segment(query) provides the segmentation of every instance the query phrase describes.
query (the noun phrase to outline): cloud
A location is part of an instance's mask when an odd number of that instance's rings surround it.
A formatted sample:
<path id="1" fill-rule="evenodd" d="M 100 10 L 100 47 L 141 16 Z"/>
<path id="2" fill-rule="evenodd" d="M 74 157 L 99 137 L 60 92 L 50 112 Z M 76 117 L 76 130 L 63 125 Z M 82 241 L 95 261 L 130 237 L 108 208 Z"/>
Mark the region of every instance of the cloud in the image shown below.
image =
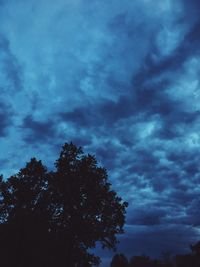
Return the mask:
<path id="1" fill-rule="evenodd" d="M 1 138 L 7 136 L 9 128 L 13 121 L 13 113 L 11 107 L 8 105 L 4 104 L 4 102 L 0 102 L 0 136 Z"/>
<path id="2" fill-rule="evenodd" d="M 10 46 L 9 42 L 4 35 L 0 34 L 0 57 L 1 61 L 0 66 L 1 71 L 0 82 L 1 93 L 7 93 L 9 92 L 13 94 L 16 91 L 18 91 L 22 89 L 21 80 L 21 66 L 19 65 L 17 60 L 10 50 Z"/>
<path id="3" fill-rule="evenodd" d="M 195 234 L 197 234 L 197 229 L 196 231 L 191 227 L 179 225 L 164 225 L 166 226 L 154 227 L 147 227 L 143 226 L 139 227 L 127 226 L 127 232 L 121 241 L 119 251 L 125 252 L 130 256 L 146 254 L 144 255 L 150 255 L 153 257 L 157 257 L 162 255 L 162 253 L 168 251 L 172 253 L 185 253 L 189 252 L 189 244 L 193 244 L 194 240 L 192 237 Z M 143 249 L 141 252 L 141 248 Z"/>
<path id="4" fill-rule="evenodd" d="M 52 121 L 50 120 L 43 122 L 34 120 L 32 116 L 30 115 L 29 115 L 24 118 L 23 123 L 21 127 L 23 130 L 27 131 L 27 135 L 25 137 L 25 141 L 29 143 L 42 142 L 44 142 L 44 139 L 47 143 L 49 139 L 52 139 L 56 137 L 56 130 L 54 129 L 54 125 Z"/>
<path id="5" fill-rule="evenodd" d="M 121 246 L 131 253 L 139 253 L 148 247 L 153 247 L 150 253 L 154 254 L 159 247 L 167 248 L 179 237 L 181 250 L 188 241 L 197 238 L 199 191 L 199 151 L 200 147 L 199 120 L 200 101 L 199 80 L 199 34 L 198 1 L 158 0 L 155 8 L 155 2 L 151 0 L 125 1 L 114 0 L 108 1 L 59 0 L 55 3 L 45 0 L 39 2 L 22 0 L 17 3 L 10 1 L 0 2 L 0 104 L 0 135 L 2 171 L 7 176 L 17 171 L 27 161 L 34 156 L 42 159 L 46 165 L 51 166 L 57 157 L 61 144 L 69 140 L 83 146 L 85 151 L 96 155 L 98 162 L 107 168 L 113 187 L 124 199 L 129 201 L 129 208 L 127 216 L 128 227 L 134 230 L 130 237 L 126 236 Z M 176 235 L 176 226 L 180 235 Z M 181 240 L 181 233 L 186 233 Z"/>

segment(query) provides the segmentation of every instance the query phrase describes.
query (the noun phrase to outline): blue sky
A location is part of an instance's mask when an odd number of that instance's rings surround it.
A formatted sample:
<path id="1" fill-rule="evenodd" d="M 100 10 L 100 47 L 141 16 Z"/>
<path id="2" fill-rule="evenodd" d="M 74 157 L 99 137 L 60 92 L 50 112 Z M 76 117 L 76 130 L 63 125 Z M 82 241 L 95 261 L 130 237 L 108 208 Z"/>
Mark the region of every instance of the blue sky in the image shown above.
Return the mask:
<path id="1" fill-rule="evenodd" d="M 82 146 L 85 152 L 94 153 L 100 163 L 108 169 L 110 179 L 114 188 L 129 204 L 125 234 L 120 240 L 119 250 L 129 255 L 145 253 L 155 256 L 166 250 L 177 251 L 184 251 L 188 244 L 200 239 L 200 218 L 199 214 L 200 196 L 200 78 L 200 37 L 199 0 L 173 0 L 59 0 L 55 1 L 45 0 L 0 0 L 0 161 L 1 171 L 6 177 L 18 171 L 31 157 L 36 156 L 48 166 L 52 166 L 63 143 L 71 141 Z M 111 256 L 104 253 L 105 262 Z"/>

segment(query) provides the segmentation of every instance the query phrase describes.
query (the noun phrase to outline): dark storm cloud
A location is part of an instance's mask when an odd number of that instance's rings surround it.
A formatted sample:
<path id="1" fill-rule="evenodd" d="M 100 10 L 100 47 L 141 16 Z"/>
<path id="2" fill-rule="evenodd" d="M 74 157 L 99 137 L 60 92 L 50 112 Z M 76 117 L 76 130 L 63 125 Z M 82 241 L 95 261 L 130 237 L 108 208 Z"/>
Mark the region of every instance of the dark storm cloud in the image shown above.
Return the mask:
<path id="1" fill-rule="evenodd" d="M 92 104 L 85 107 L 85 106 L 81 108 L 81 107 L 69 112 L 63 113 L 60 114 L 60 115 L 62 119 L 73 123 L 79 126 L 91 127 L 97 125 L 101 125 L 99 124 L 106 126 L 109 124 L 113 124 L 117 121 L 119 120 L 127 117 L 133 115 L 134 109 L 134 104 L 130 102 L 132 101 L 129 99 L 121 97 L 117 103 L 113 101 L 110 100 L 103 103 L 98 104 L 94 105 Z"/>
<path id="2" fill-rule="evenodd" d="M 60 116 L 62 120 L 70 122 L 77 125 L 78 126 L 83 126 L 87 127 L 90 125 L 94 125 L 95 119 L 97 124 L 97 120 L 98 112 L 97 115 L 97 116 L 93 116 L 93 112 L 95 112 L 96 114 L 96 110 L 92 107 L 84 107 L 82 108 L 77 108 L 74 110 L 70 112 L 63 113 L 60 113 Z"/>
<path id="3" fill-rule="evenodd" d="M 178 69 L 180 69 L 185 60 L 189 57 L 191 52 L 194 48 L 193 44 L 188 43 L 191 41 L 189 37 L 190 37 L 190 33 L 189 35 L 185 37 L 185 38 L 179 46 L 180 47 L 176 48 L 174 52 L 165 58 L 161 59 L 162 60 L 157 62 L 153 60 L 152 59 L 152 58 L 156 53 L 154 49 L 147 55 L 145 63 L 145 68 L 141 69 L 140 71 L 135 78 L 135 82 L 137 86 L 141 85 L 143 83 L 159 76 L 166 72 L 172 72 Z M 166 83 L 167 85 L 167 81 L 163 81 Z M 195 47 L 196 51 L 197 47 Z"/>
<path id="4" fill-rule="evenodd" d="M 155 226 L 151 225 L 150 227 L 146 226 L 135 226 L 127 225 L 126 229 L 126 233 L 120 239 L 120 243 L 117 252 L 125 254 L 129 259 L 133 256 L 144 255 L 151 255 L 151 257 L 163 257 L 163 253 L 168 253 L 172 258 L 175 254 L 190 253 L 190 245 L 195 242 L 194 236 L 198 234 L 198 229 L 194 229 L 193 227 L 179 224 L 175 225 L 171 225 Z M 106 254 L 99 250 L 99 255 L 104 256 L 107 263 L 106 259 L 112 257 L 108 252 L 106 256 Z M 109 266 L 108 264 L 104 266 Z"/>
<path id="5" fill-rule="evenodd" d="M 13 113 L 11 107 L 1 102 L 0 103 L 0 137 L 5 137 L 8 133 L 9 128 L 13 122 Z"/>
<path id="6" fill-rule="evenodd" d="M 185 125 L 193 124 L 198 119 L 200 114 L 199 111 L 185 111 L 181 102 L 176 100 L 167 94 L 167 90 L 169 83 L 164 81 L 155 83 L 145 86 L 145 84 L 148 80 L 148 76 L 146 79 L 142 81 L 137 85 L 138 87 L 133 86 L 131 90 L 132 94 L 128 93 L 128 96 L 122 96 L 116 101 L 110 100 L 106 100 L 102 103 L 90 104 L 87 106 L 76 108 L 72 111 L 59 113 L 62 120 L 71 122 L 79 127 L 79 126 L 86 127 L 93 127 L 97 125 L 108 127 L 115 124 L 119 121 L 131 117 L 135 117 L 135 121 L 140 121 L 142 115 L 144 121 L 149 119 L 151 116 L 158 115 L 162 121 L 162 128 L 155 134 L 162 139 L 171 139 L 181 136 L 177 129 L 178 124 L 187 124 Z"/>
<path id="7" fill-rule="evenodd" d="M 171 73 L 171 76 L 166 79 L 166 76 L 163 81 L 165 83 L 165 87 L 170 84 L 171 78 L 174 77 L 173 73 L 180 70 L 185 62 L 191 57 L 198 56 L 200 50 L 199 46 L 200 42 L 200 22 L 197 11 L 199 7 L 199 1 L 186 1 L 185 6 L 185 12 L 182 18 L 177 19 L 175 25 L 182 25 L 180 24 L 188 22 L 188 26 L 189 28 L 187 32 L 182 39 L 178 46 L 169 55 L 159 58 L 159 52 L 157 46 L 156 48 L 155 43 L 149 48 L 149 52 L 146 56 L 145 60 L 143 64 L 144 65 L 141 69 L 133 78 L 134 83 L 136 87 L 140 87 L 147 82 L 149 87 L 149 81 L 162 75 L 165 74 Z M 159 59 L 155 61 L 155 57 L 158 57 Z"/>
<path id="8" fill-rule="evenodd" d="M 139 113 L 144 113 L 149 116 L 156 114 L 163 116 L 169 116 L 175 109 L 177 103 L 173 99 L 169 99 L 164 92 L 161 93 L 157 92 L 155 88 L 149 88 L 145 89 L 133 89 L 133 96 L 123 96 L 119 97 L 118 101 L 107 100 L 102 103 L 98 103 L 95 105 L 92 104 L 81 108 L 77 108 L 72 111 L 60 114 L 63 119 L 74 123 L 78 125 L 85 126 L 93 125 L 101 123 L 107 125 L 114 124 L 120 120 L 134 116 L 138 116 Z"/>
<path id="9" fill-rule="evenodd" d="M 8 40 L 1 34 L 0 35 L 0 58 L 1 78 L 0 86 L 1 90 L 1 94 L 3 92 L 11 91 L 10 92 L 14 93 L 19 90 L 22 89 L 21 80 L 21 68 L 17 60 L 10 50 L 10 45 Z"/>
<path id="10" fill-rule="evenodd" d="M 38 121 L 34 119 L 31 115 L 29 115 L 24 118 L 23 123 L 21 126 L 24 132 L 25 130 L 25 135 L 24 140 L 28 143 L 37 143 L 44 142 L 45 139 L 47 142 L 52 139 L 55 138 L 56 134 L 56 129 L 53 127 L 55 126 L 52 120 L 50 120 L 50 119 L 44 122 Z"/>
<path id="11" fill-rule="evenodd" d="M 168 251 L 173 254 L 178 253 L 189 252 L 189 245 L 194 243 L 193 237 L 197 232 L 193 228 L 189 226 L 175 225 L 164 226 L 156 227 L 150 226 L 152 227 L 127 227 L 127 232 L 125 236 L 121 240 L 120 246 L 119 247 L 119 251 L 123 252 L 130 256 L 136 255 L 140 255 L 144 254 L 151 255 L 154 257 L 162 256 L 162 253 Z M 132 239 L 136 240 L 133 244 Z"/>
<path id="12" fill-rule="evenodd" d="M 182 0 L 183 5 L 184 7 L 185 13 L 185 17 L 189 17 L 193 20 L 196 20 L 194 19 L 198 18 L 199 12 L 198 13 L 200 6 L 200 4 L 198 0 L 186 1 L 188 0 Z"/>
<path id="13" fill-rule="evenodd" d="M 147 207 L 143 207 L 141 206 L 140 208 L 136 209 L 133 210 L 130 215 L 130 219 L 128 216 L 127 219 L 127 223 L 130 225 L 134 224 L 135 225 L 145 225 L 149 226 L 154 225 L 158 225 L 162 224 L 162 219 L 167 215 L 168 211 L 169 210 L 157 207 L 154 207 L 154 209 L 148 209 Z M 131 215 L 132 213 L 132 217 Z"/>

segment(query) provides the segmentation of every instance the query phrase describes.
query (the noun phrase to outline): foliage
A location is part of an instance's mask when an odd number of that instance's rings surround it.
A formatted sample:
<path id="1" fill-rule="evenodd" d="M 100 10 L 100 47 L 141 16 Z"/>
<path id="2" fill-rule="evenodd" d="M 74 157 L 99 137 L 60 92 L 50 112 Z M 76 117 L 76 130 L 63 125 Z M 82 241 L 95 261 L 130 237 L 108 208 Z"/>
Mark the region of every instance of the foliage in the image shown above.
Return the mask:
<path id="1" fill-rule="evenodd" d="M 108 179 L 106 170 L 98 165 L 94 156 L 84 154 L 81 148 L 77 148 L 74 144 L 70 143 L 63 146 L 59 159 L 55 163 L 56 170 L 48 172 L 41 162 L 34 158 L 22 169 L 15 175 L 11 176 L 8 180 L 4 181 L 2 176 L 0 182 L 0 232 L 1 242 L 0 253 L 2 266 L 39 267 L 64 266 L 75 267 L 98 265 L 99 261 L 98 257 L 89 253 L 88 249 L 95 248 L 96 242 L 100 242 L 103 248 L 115 249 L 117 242 L 116 235 L 123 233 L 123 227 L 125 220 L 125 211 L 127 204 L 112 190 Z"/>
<path id="2" fill-rule="evenodd" d="M 152 259 L 149 257 L 144 255 L 142 256 L 136 256 L 132 257 L 129 261 L 123 254 L 115 254 L 111 262 L 110 267 L 199 267 L 200 265 L 200 241 L 195 244 L 190 246 L 191 250 L 190 254 L 175 255 L 173 258 L 171 255 L 171 253 L 167 252 L 163 253 L 163 259 Z"/>

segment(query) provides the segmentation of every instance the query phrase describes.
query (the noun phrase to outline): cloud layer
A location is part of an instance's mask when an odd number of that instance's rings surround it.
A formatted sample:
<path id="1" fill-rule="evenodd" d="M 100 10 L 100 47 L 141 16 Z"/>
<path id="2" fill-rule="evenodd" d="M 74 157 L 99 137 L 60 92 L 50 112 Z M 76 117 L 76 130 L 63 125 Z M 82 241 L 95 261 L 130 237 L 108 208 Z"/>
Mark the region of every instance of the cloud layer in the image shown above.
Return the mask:
<path id="1" fill-rule="evenodd" d="M 0 1 L 0 138 L 1 150 L 0 157 L 1 171 L 6 177 L 14 173 L 33 156 L 39 157 L 47 166 L 51 166 L 56 158 L 61 144 L 67 141 L 72 141 L 82 146 L 86 152 L 94 153 L 100 163 L 108 169 L 111 182 L 120 195 L 130 203 L 127 216 L 126 234 L 122 239 L 120 249 L 129 254 L 148 252 L 153 255 L 167 249 L 180 250 L 188 243 L 197 240 L 199 236 L 200 217 L 198 213 L 200 201 L 200 176 L 199 172 L 200 150 L 200 94 L 199 79 L 200 65 L 199 61 L 200 39 L 199 1 L 169 0 L 151 0 L 125 1 L 115 0 L 107 1 L 59 0 L 54 3 L 48 0 L 36 1 L 28 0 L 13 1 Z M 174 247 L 175 239 L 179 246 Z"/>

